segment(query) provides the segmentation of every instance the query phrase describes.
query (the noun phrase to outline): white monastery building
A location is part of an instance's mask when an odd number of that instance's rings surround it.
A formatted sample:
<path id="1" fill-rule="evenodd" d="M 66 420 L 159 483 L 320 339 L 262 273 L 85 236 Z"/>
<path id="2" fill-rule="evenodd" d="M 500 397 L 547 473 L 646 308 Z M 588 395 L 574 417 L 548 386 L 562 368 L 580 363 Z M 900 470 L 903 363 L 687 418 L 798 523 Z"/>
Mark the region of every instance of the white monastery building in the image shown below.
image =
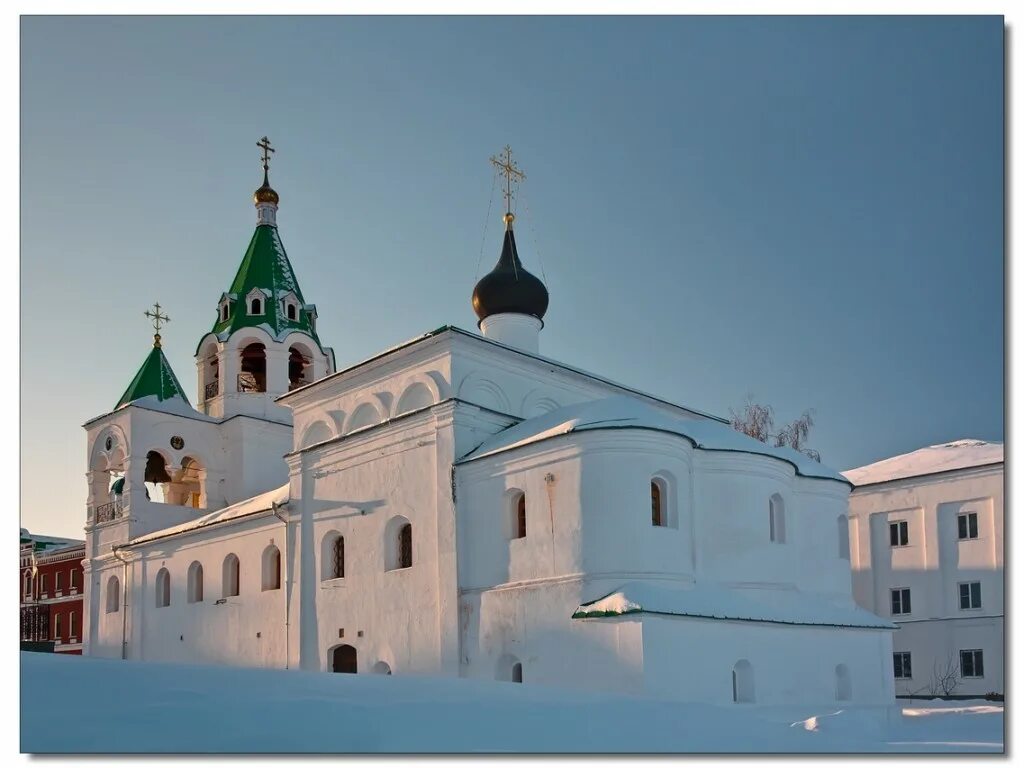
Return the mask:
<path id="1" fill-rule="evenodd" d="M 654 694 L 710 703 L 892 703 L 892 623 L 854 604 L 847 514 L 850 483 L 840 474 L 792 450 L 770 447 L 733 430 L 725 420 L 651 396 L 542 356 L 539 343 L 549 296 L 543 283 L 524 268 L 517 250 L 509 204 L 500 258 L 471 292 L 480 334 L 445 326 L 340 370 L 317 334 L 317 311 L 300 289 L 277 227 L 278 197 L 266 178 L 268 142 L 264 141 L 264 183 L 256 192 L 257 225 L 234 280 L 211 308 L 212 328 L 196 345 L 198 400 L 193 408 L 161 351 L 159 304 L 155 345 L 114 410 L 86 423 L 89 489 L 87 523 L 85 653 L 96 656 L 345 672 L 461 677 Z M 518 173 L 507 147 L 497 164 L 509 203 Z"/>
<path id="2" fill-rule="evenodd" d="M 893 670 L 897 695 L 945 694 L 982 696 L 988 693 L 1004 694 L 1003 650 L 1004 644 L 1004 550 L 1003 535 L 1004 459 L 1003 444 L 966 439 L 925 448 L 848 471 L 844 474 L 856 486 L 849 499 L 854 598 L 861 606 L 893 621 L 899 628 L 893 638 Z"/>

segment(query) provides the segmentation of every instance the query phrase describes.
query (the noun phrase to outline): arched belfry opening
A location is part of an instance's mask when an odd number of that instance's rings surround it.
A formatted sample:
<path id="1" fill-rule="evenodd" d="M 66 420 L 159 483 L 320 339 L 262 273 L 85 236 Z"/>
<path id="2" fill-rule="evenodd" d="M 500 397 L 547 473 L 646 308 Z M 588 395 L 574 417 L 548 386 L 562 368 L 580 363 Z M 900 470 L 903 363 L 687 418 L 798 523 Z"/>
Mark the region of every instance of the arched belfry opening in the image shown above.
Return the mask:
<path id="1" fill-rule="evenodd" d="M 339 673 L 349 673 L 353 674 L 357 673 L 357 653 L 355 648 L 350 645 L 342 645 L 334 648 L 331 654 L 331 664 L 332 672 Z"/>
<path id="2" fill-rule="evenodd" d="M 144 474 L 144 480 L 146 487 L 146 495 L 148 500 L 159 503 L 166 503 L 168 499 L 168 490 L 172 479 L 167 469 L 167 463 L 165 457 L 157 451 L 148 451 L 146 458 L 146 464 Z"/>
<path id="3" fill-rule="evenodd" d="M 198 459 L 188 456 L 182 460 L 180 469 L 174 475 L 174 481 L 169 487 L 167 495 L 167 501 L 173 504 L 191 507 L 197 509 L 204 507 L 206 503 L 205 494 L 206 471 Z"/>
<path id="4" fill-rule="evenodd" d="M 241 362 L 237 385 L 239 392 L 266 392 L 267 375 L 266 349 L 264 343 L 254 342 L 246 346 L 241 353 Z"/>
<path id="5" fill-rule="evenodd" d="M 219 395 L 221 391 L 218 352 L 215 344 L 209 344 L 203 353 L 201 360 L 201 370 L 203 393 L 203 400 L 209 400 Z"/>
<path id="6" fill-rule="evenodd" d="M 288 369 L 289 391 L 313 382 L 313 361 L 310 352 L 299 345 L 292 345 L 289 350 Z"/>

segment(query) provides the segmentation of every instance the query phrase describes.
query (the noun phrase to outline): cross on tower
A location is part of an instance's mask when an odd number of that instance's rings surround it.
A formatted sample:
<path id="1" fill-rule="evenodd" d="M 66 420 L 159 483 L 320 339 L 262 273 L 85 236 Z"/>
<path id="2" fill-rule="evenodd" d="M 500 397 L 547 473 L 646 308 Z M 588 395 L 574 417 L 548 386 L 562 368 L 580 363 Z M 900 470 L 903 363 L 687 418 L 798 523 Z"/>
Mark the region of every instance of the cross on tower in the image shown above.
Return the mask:
<path id="1" fill-rule="evenodd" d="M 512 181 L 519 182 L 525 179 L 525 174 L 518 169 L 512 159 L 512 152 L 510 146 L 506 145 L 503 151 L 498 157 L 492 156 L 490 161 L 506 179 L 506 188 L 504 194 L 506 202 L 506 223 L 510 222 L 512 217 L 511 206 L 511 202 L 513 197 L 512 186 Z"/>
<path id="2" fill-rule="evenodd" d="M 264 136 L 256 145 L 262 149 L 262 161 L 265 172 L 268 170 L 269 158 L 269 154 L 277 151 L 271 147 L 270 142 L 267 136 Z"/>
<path id="3" fill-rule="evenodd" d="M 151 318 L 155 332 L 154 337 L 154 347 L 161 347 L 160 341 L 161 337 L 159 332 L 162 324 L 170 321 L 169 316 L 161 313 L 161 306 L 157 301 L 154 306 L 154 312 L 148 310 L 144 312 L 144 316 Z"/>

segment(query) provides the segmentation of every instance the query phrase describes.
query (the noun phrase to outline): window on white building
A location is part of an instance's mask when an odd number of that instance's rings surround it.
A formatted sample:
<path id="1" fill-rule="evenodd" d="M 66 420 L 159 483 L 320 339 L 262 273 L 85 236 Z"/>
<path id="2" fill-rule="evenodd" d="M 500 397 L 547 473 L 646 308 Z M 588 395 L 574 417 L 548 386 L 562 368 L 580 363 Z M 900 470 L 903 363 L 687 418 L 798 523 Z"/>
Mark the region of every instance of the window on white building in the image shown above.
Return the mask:
<path id="1" fill-rule="evenodd" d="M 652 525 L 656 527 L 664 527 L 667 523 L 664 504 L 665 500 L 665 496 L 662 482 L 657 479 L 653 479 L 650 484 L 650 489 L 652 516 Z"/>
<path id="2" fill-rule="evenodd" d="M 509 513 L 511 520 L 510 530 L 512 539 L 526 538 L 526 525 L 527 521 L 526 512 L 527 507 L 525 493 L 520 490 L 513 490 L 509 496 Z"/>
<path id="3" fill-rule="evenodd" d="M 907 546 L 909 543 L 909 529 L 907 521 L 896 521 L 889 524 L 890 544 L 891 547 Z"/>
<path id="4" fill-rule="evenodd" d="M 775 494 L 770 498 L 769 505 L 769 517 L 770 541 L 777 543 L 785 543 L 786 539 L 784 502 L 780 494 Z"/>
<path id="5" fill-rule="evenodd" d="M 974 539 L 978 538 L 978 516 L 976 512 L 971 512 L 957 515 L 958 536 L 959 540 Z"/>
<path id="6" fill-rule="evenodd" d="M 850 560 L 850 552 L 849 523 L 846 514 L 844 514 L 838 516 L 837 521 L 838 545 L 838 555 L 840 559 Z"/>
<path id="7" fill-rule="evenodd" d="M 232 553 L 225 557 L 222 570 L 222 597 L 238 596 L 240 592 L 240 565 L 238 557 Z"/>
<path id="8" fill-rule="evenodd" d="M 166 607 L 170 605 L 170 577 L 167 568 L 161 568 L 157 574 L 155 583 L 156 589 L 156 607 Z"/>
<path id="9" fill-rule="evenodd" d="M 894 652 L 893 657 L 894 679 L 912 679 L 911 660 L 911 654 L 908 652 Z"/>
<path id="10" fill-rule="evenodd" d="M 513 664 L 511 673 L 512 677 L 512 682 L 519 683 L 523 683 L 523 668 L 521 662 L 517 662 Z"/>
<path id="11" fill-rule="evenodd" d="M 344 537 L 339 535 L 334 539 L 332 549 L 332 557 L 331 578 L 344 578 L 345 574 L 345 544 Z"/>
<path id="12" fill-rule="evenodd" d="M 189 567 L 187 589 L 187 598 L 189 603 L 203 602 L 204 598 L 204 592 L 203 567 L 198 561 L 194 561 Z"/>
<path id="13" fill-rule="evenodd" d="M 959 602 L 961 610 L 978 609 L 982 607 L 981 600 L 981 582 L 975 582 L 961 583 L 958 585 L 959 589 Z"/>
<path id="14" fill-rule="evenodd" d="M 849 701 L 852 697 L 852 682 L 849 668 L 844 664 L 840 664 L 835 667 L 836 699 L 839 701 Z"/>
<path id="15" fill-rule="evenodd" d="M 744 659 L 737 662 L 732 672 L 732 685 L 733 701 L 739 703 L 753 703 L 755 700 L 755 695 L 753 669 L 749 661 Z"/>
<path id="16" fill-rule="evenodd" d="M 982 650 L 960 650 L 960 657 L 961 676 L 965 678 L 980 678 L 984 676 L 983 659 L 983 654 Z"/>
<path id="17" fill-rule="evenodd" d="M 120 586 L 118 577 L 113 575 L 108 578 L 106 589 L 106 613 L 114 613 L 119 611 L 120 603 Z"/>
<path id="18" fill-rule="evenodd" d="M 911 613 L 911 600 L 909 588 L 899 588 L 895 589 L 891 589 L 891 611 L 892 615 L 901 615 Z"/>
<path id="19" fill-rule="evenodd" d="M 279 590 L 281 586 L 281 558 L 280 551 L 275 545 L 270 545 L 264 551 L 262 559 L 262 591 Z"/>

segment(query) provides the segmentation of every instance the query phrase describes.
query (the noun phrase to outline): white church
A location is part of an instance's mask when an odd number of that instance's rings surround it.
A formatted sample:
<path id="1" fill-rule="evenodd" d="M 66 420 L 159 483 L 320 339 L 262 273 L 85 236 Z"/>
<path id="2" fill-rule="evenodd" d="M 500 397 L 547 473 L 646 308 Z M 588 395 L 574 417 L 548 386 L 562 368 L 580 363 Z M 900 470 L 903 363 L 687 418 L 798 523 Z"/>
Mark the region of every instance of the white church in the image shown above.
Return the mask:
<path id="1" fill-rule="evenodd" d="M 217 300 L 212 328 L 196 345 L 197 394 L 194 408 L 162 352 L 158 304 L 154 347 L 112 411 L 87 422 L 88 492 L 86 527 L 84 653 L 92 656 L 338 672 L 461 677 L 655 695 L 716 704 L 890 704 L 893 700 L 892 623 L 857 606 L 852 598 L 848 514 L 849 481 L 796 451 L 770 447 L 735 431 L 721 418 L 666 401 L 543 356 L 540 343 L 549 292 L 519 259 L 509 204 L 499 262 L 471 291 L 480 333 L 445 326 L 341 369 L 317 333 L 317 309 L 302 293 L 278 230 L 279 197 L 267 179 L 268 142 L 263 141 L 264 184 L 255 192 L 256 227 L 233 282 Z M 520 174 L 507 149 L 495 163 L 505 178 L 507 203 Z"/>

